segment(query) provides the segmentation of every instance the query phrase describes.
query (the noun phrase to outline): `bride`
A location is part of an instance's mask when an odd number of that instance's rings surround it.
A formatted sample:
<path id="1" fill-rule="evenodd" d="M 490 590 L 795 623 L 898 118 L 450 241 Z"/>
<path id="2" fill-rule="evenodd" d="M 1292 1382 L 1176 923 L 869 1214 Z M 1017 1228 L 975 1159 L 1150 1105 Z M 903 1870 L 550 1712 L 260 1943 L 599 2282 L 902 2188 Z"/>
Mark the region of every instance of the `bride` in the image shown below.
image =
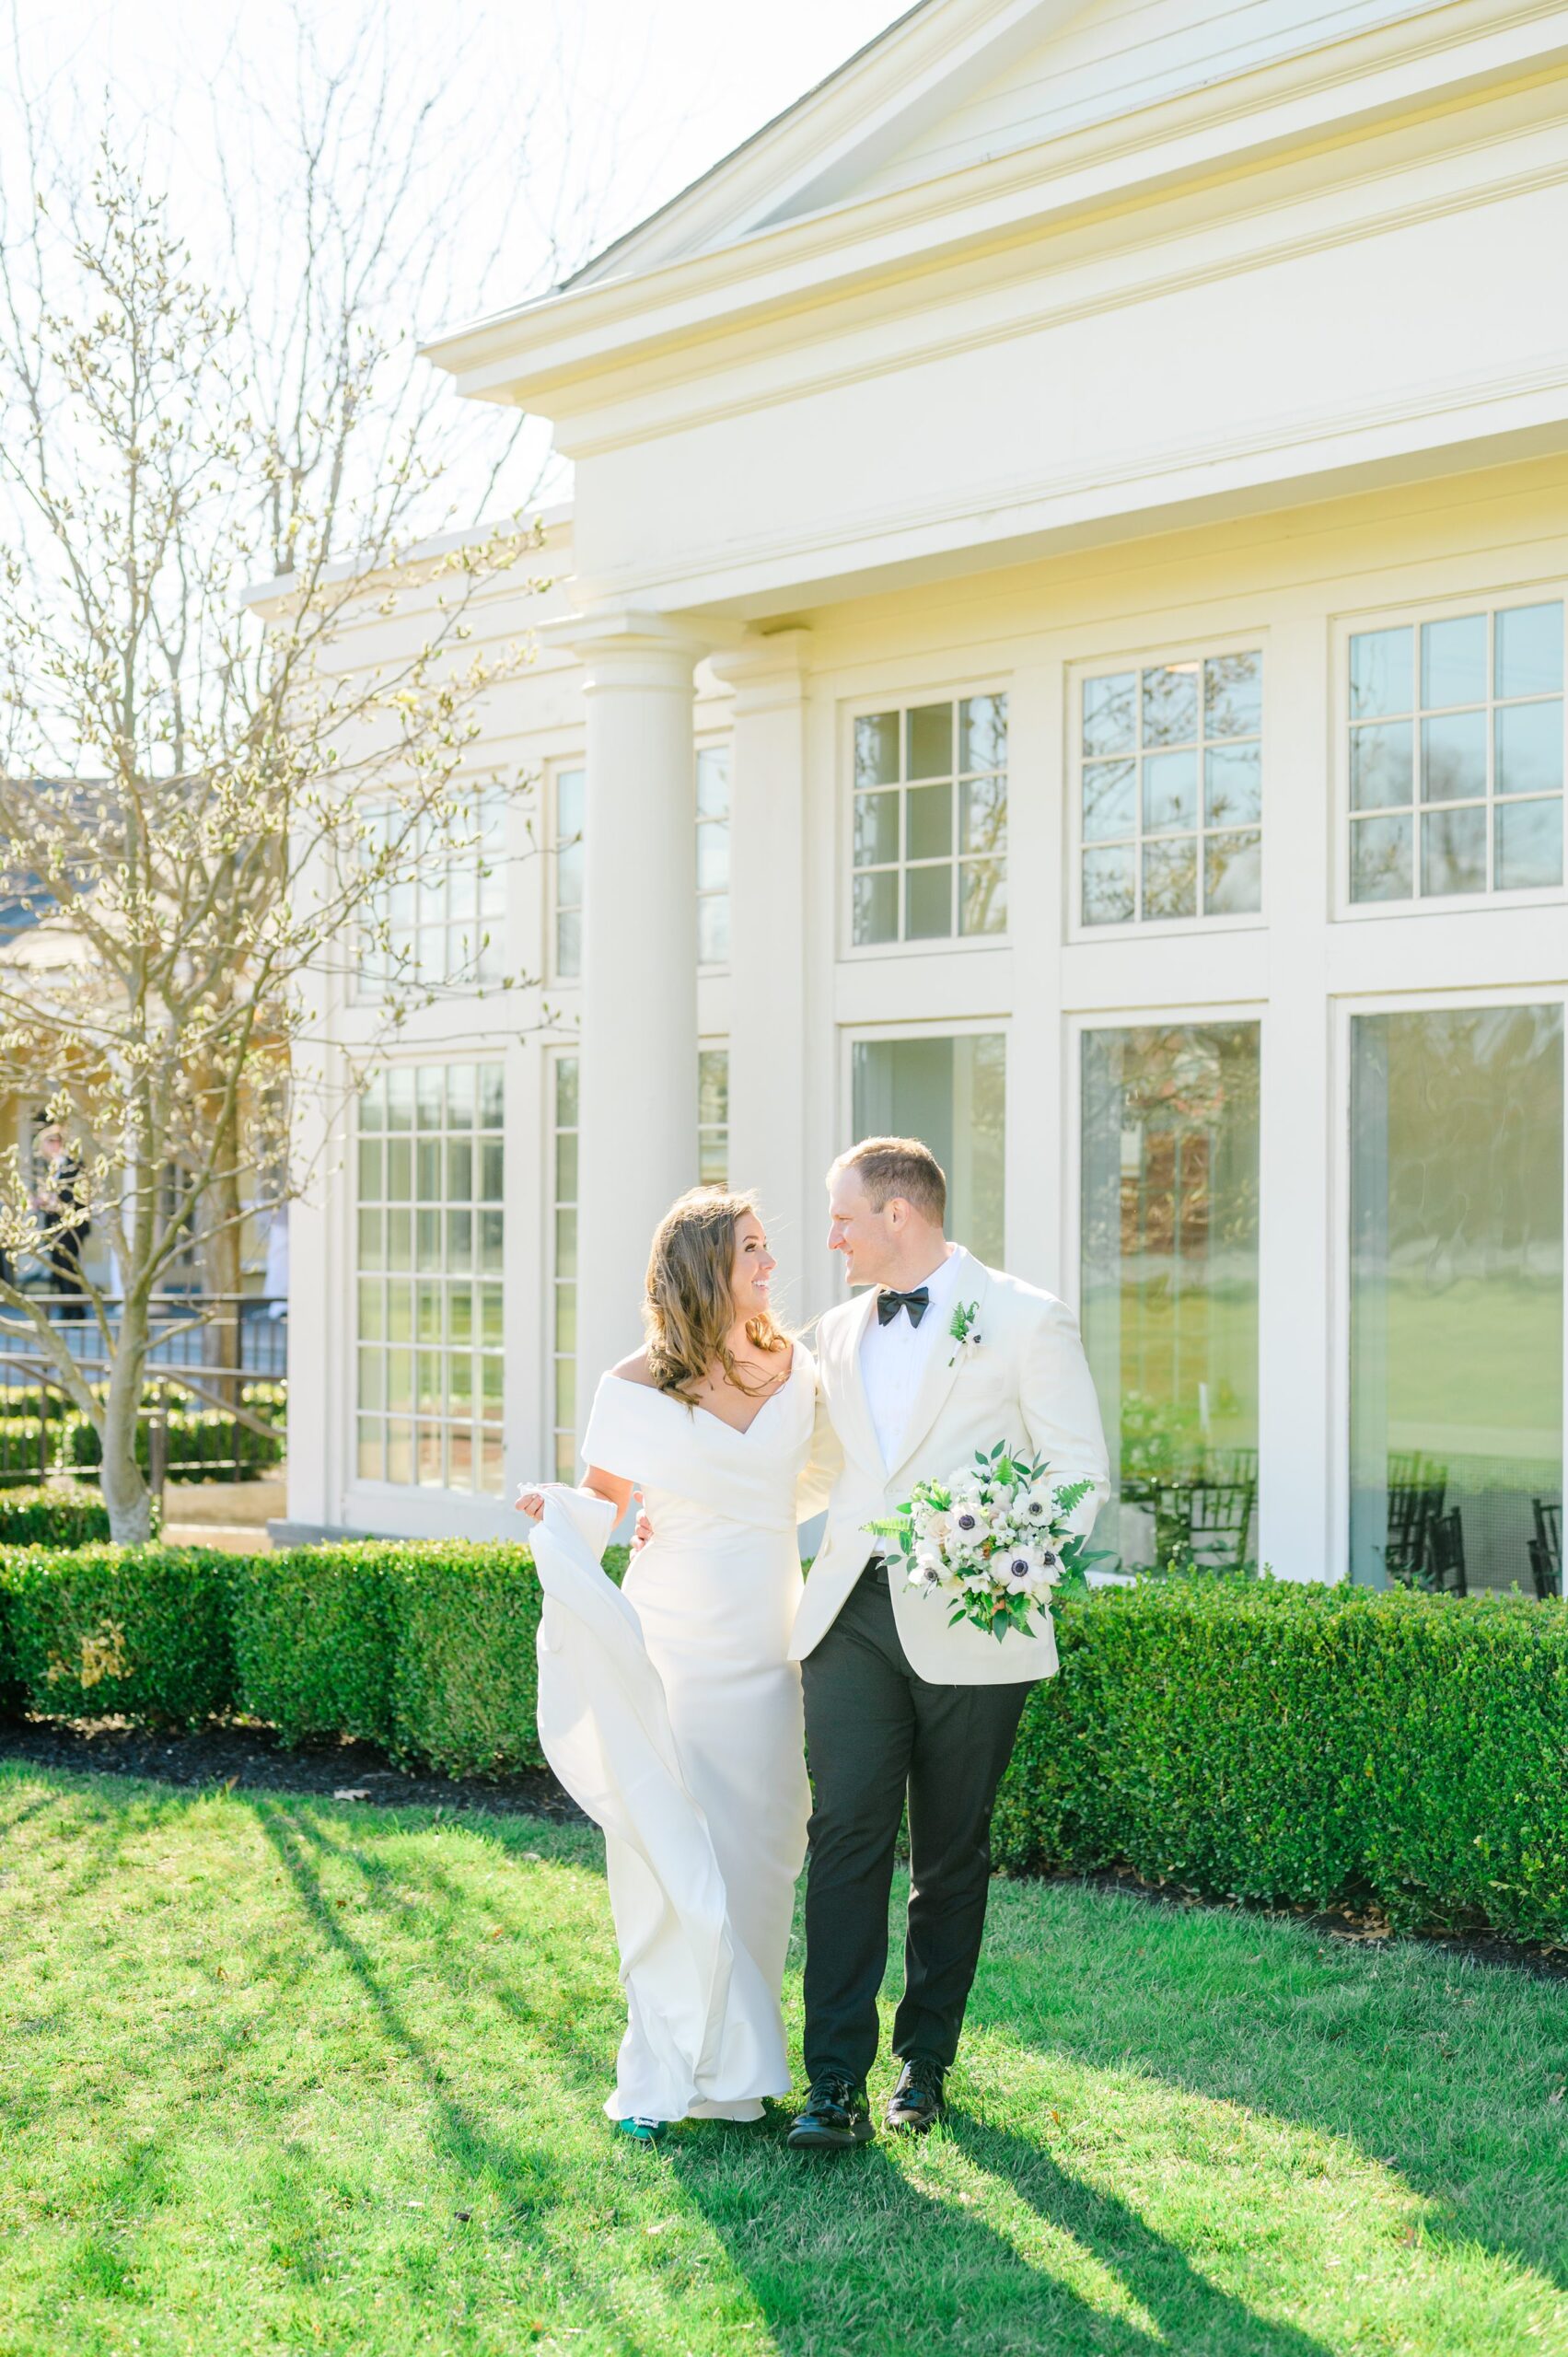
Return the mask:
<path id="1" fill-rule="evenodd" d="M 540 1730 L 545 1752 L 561 1781 L 606 1833 L 607 1873 L 629 2015 L 607 2114 L 629 2135 L 652 2142 L 679 2117 L 758 2120 L 763 2099 L 790 2090 L 779 1995 L 809 1810 L 799 1667 L 785 1657 L 802 1585 L 796 1526 L 827 1501 L 834 1452 L 808 1352 L 776 1321 L 769 1295 L 775 1263 L 751 1197 L 699 1189 L 675 1203 L 653 1239 L 644 1309 L 646 1347 L 600 1378 L 584 1440 L 587 1476 L 578 1491 L 545 1484 L 523 1489 L 517 1504 L 535 1521 L 534 1555 L 546 1597 L 540 1635 Z M 621 1592 L 602 1573 L 597 1558 L 640 1487 L 656 1535 L 634 1558 Z"/>

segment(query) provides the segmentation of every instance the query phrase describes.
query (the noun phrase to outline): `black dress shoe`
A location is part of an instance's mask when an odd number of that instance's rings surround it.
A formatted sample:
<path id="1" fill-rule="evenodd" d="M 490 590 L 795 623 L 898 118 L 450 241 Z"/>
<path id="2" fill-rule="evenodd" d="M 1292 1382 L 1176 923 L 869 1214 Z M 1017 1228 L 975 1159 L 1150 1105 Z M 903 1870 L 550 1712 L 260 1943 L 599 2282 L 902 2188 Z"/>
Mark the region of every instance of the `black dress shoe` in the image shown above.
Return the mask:
<path id="1" fill-rule="evenodd" d="M 786 2140 L 789 2148 L 800 2150 L 841 2150 L 865 2143 L 875 2135 L 865 2088 L 842 2076 L 824 2076 L 812 2084 L 805 2107 L 793 2121 Z"/>
<path id="2" fill-rule="evenodd" d="M 888 2129 L 911 2133 L 923 2133 L 945 2113 L 945 2066 L 932 2058 L 915 2053 L 906 2058 L 887 2112 Z"/>

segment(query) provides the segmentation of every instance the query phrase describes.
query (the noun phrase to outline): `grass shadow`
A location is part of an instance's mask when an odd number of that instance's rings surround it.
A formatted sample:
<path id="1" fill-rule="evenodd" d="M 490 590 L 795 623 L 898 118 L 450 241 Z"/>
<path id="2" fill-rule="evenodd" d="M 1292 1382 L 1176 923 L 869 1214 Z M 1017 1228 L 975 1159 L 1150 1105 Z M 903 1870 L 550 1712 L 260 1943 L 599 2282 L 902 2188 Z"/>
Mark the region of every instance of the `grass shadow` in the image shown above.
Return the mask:
<path id="1" fill-rule="evenodd" d="M 908 2351 L 1073 2352 L 1073 2357 L 1150 2357 L 1177 2349 L 1207 2357 L 1333 2357 L 1328 2344 L 1296 2328 L 1270 2322 L 1204 2277 L 1176 2245 L 1156 2234 L 1129 2208 L 1074 2179 L 1033 2144 L 962 2126 L 951 2142 L 974 2172 L 945 2167 L 944 2136 L 924 2150 L 881 2142 L 843 2156 L 792 2154 L 784 2145 L 782 2117 L 769 2131 L 689 2131 L 670 2142 L 668 2166 L 747 2280 L 783 2357 L 818 2357 L 852 2346 L 860 2357 L 901 2357 Z M 1028 2205 L 1033 2231 L 986 2213 L 980 2174 L 1001 2179 Z"/>
<path id="2" fill-rule="evenodd" d="M 621 2316 L 609 2272 L 593 2262 L 593 2246 L 569 2241 L 563 2228 L 575 2213 L 578 2190 L 568 2160 L 539 2139 L 505 2138 L 451 2091 L 444 2059 L 416 2028 L 386 1986 L 368 1948 L 342 1920 L 323 1890 L 311 1849 L 328 1847 L 303 1810 L 286 1810 L 268 1799 L 249 1803 L 318 1938 L 347 1968 L 382 2038 L 415 2067 L 433 2118 L 432 2144 L 475 2194 L 493 2193 L 505 2233 L 519 2258 L 568 2281 L 569 2292 L 594 2309 L 618 2357 L 650 2357 L 658 2344 Z M 364 1872 L 366 1860 L 351 1843 L 330 1846 Z"/>
<path id="3" fill-rule="evenodd" d="M 1173 2345 L 1225 2357 L 1330 2357 L 1326 2344 L 1294 2328 L 1269 2323 L 1202 2274 L 1177 2245 L 1156 2233 L 1125 2204 L 1075 2178 L 1028 2141 L 965 2124 L 955 2142 L 976 2169 L 1002 2181 L 1040 2223 L 1039 2235 L 1002 2233 L 958 2187 L 923 2181 L 906 2165 L 911 2151 L 878 2145 L 838 2162 L 789 2154 L 783 2142 L 787 2111 L 775 2110 L 762 2128 L 739 2131 L 697 2122 L 675 2131 L 656 2159 L 721 2244 L 784 2357 L 814 2357 L 846 2347 L 892 2356 L 908 2349 L 1093 2351 L 1107 2357 L 1148 2357 Z M 611 2061 L 601 2037 L 578 2035 L 576 2023 L 604 2010 L 600 1964 L 564 1943 L 547 1959 L 551 1992 L 559 2002 L 545 2019 L 532 2003 L 515 1951 L 465 1956 L 460 1976 L 549 2051 L 552 2073 L 564 2089 L 598 2099 Z M 370 1904 L 395 1910 L 402 1870 L 356 1841 L 344 1820 L 308 1807 L 295 1819 L 299 1841 L 357 1873 Z M 473 1893 L 433 1859 L 421 1861 L 419 1881 L 441 1910 L 437 1935 L 472 1914 Z"/>
<path id="4" fill-rule="evenodd" d="M 948 2357 L 1051 2351 L 1052 2357 L 1322 2357 L 1347 2345 L 1309 2278 L 1338 2249 L 1335 2204 L 1356 2199 L 1365 2153 L 1426 2198 L 1469 2258 L 1428 2272 L 1471 2293 L 1478 2251 L 1548 2272 L 1564 2240 L 1560 2197 L 1568 2174 L 1562 2108 L 1516 2102 L 1488 2144 L 1500 2084 L 1568 2061 L 1558 1989 L 1423 1950 L 1402 1960 L 1324 1945 L 1321 1933 L 1221 1910 L 1167 1910 L 1059 1885 L 1000 1885 L 955 2092 L 975 2102 L 923 2145 L 884 2143 L 825 2165 L 783 2148 L 783 2114 L 758 2131 L 691 2123 L 655 2155 L 626 2149 L 599 2119 L 621 2026 L 612 1944 L 592 1838 L 517 1819 L 433 1821 L 425 1809 L 373 1813 L 314 1799 L 238 1794 L 222 1801 L 258 1829 L 234 1851 L 248 1887 L 287 1885 L 254 1914 L 262 1945 L 238 1982 L 284 2025 L 331 2021 L 336 2107 L 317 2104 L 316 2062 L 239 2077 L 234 2131 L 254 2147 L 234 2206 L 251 2201 L 268 2296 L 298 2295 L 300 2334 L 354 2330 L 343 2250 L 363 2269 L 377 2172 L 337 2160 L 332 2138 L 406 2120 L 393 2181 L 436 2216 L 402 2236 L 375 2226 L 419 2332 L 459 2311 L 512 2316 L 536 2279 L 582 2346 L 629 2357 L 676 2347 L 774 2349 L 784 2357 L 894 2357 L 915 2346 Z M 75 2261 L 76 2289 L 110 2300 L 140 2297 L 136 2222 L 163 2203 L 156 2138 L 166 2122 L 177 2170 L 185 2130 L 176 2109 L 221 2075 L 232 2039 L 250 2034 L 226 1997 L 217 2014 L 173 2008 L 138 2065 L 139 2103 L 107 2126 Z M 51 1890 L 111 1871 L 119 1826 L 154 1837 L 126 1871 L 157 1873 L 166 1813 L 208 1806 L 211 1795 L 130 1794 L 44 1794 L 29 1816 L 72 1799 L 63 1822 L 83 1852 L 58 1871 L 52 1825 L 40 1831 Z M 1312 2214 L 1295 2219 L 1290 2138 L 1297 2125 L 1345 2142 L 1347 2166 L 1300 2167 Z M 1376 2282 L 1398 2283 L 1405 2188 L 1395 2186 Z M 1544 2107 L 1564 2158 L 1555 2176 L 1519 2142 Z M 224 1903 L 210 1867 L 184 1916 L 143 1918 L 172 1929 Z M 1230 2233 L 1226 2188 L 1253 2188 L 1251 2222 Z M 216 1971 L 221 1947 L 180 1955 L 180 1971 Z M 1199 2116 L 1188 2096 L 1234 2107 L 1241 2127 Z M 1410 2347 L 1547 2346 L 1506 2339 L 1425 2342 Z M 79 1896 L 67 1911 L 76 1935 L 98 1934 Z M 1271 2319 L 1270 2303 L 1330 2337 Z"/>
<path id="5" fill-rule="evenodd" d="M 835 2268 L 853 2250 L 860 2295 L 896 2313 L 906 2295 L 904 2247 L 941 2255 L 935 2277 L 921 2259 L 923 2296 L 944 2279 L 966 2284 L 1005 2317 L 1047 2299 L 1062 2349 L 1138 2348 L 1179 2323 L 1183 2348 L 1307 2353 L 1322 2345 L 1292 2327 L 1264 2322 L 1193 2263 L 1191 2248 L 1156 2232 L 1132 2207 L 1054 2161 L 1043 2144 L 965 2119 L 954 2142 L 978 2167 L 1010 2185 L 1050 2238 L 1063 2237 L 1119 2284 L 1147 2327 L 1111 2321 L 993 2234 L 980 2217 L 877 2157 L 855 2177 L 839 2181 L 848 2206 L 823 2216 L 820 2192 L 774 2136 L 692 2128 L 670 2139 L 668 2162 L 744 2276 L 783 2349 L 824 2349 L 836 2303 Z M 1167 1917 L 1200 1951 L 1159 1956 L 1140 1939 L 1135 1970 L 1124 1946 L 1148 1919 L 1136 1902 L 1088 1896 L 1082 1952 L 1064 1973 L 1059 1944 L 1038 1940 L 1038 1915 L 1061 1908 L 1059 1887 L 1013 1886 L 1027 1916 L 1027 1968 L 1008 1950 L 1005 1898 L 999 1910 L 997 1954 L 983 1964 L 972 2015 L 974 2027 L 1114 2073 L 1132 2068 L 1154 2083 L 1335 2132 L 1421 2190 L 1423 2172 L 1400 2165 L 1395 2139 L 1354 2131 L 1330 2105 L 1305 2103 L 1298 2074 L 1278 2069 L 1283 1999 L 1258 1940 L 1273 1936 L 1276 1973 L 1301 1965 L 1298 1929 L 1214 1912 Z M 544 2037 L 562 2091 L 597 2107 L 612 2067 L 613 2038 L 606 2034 L 607 1959 L 564 1943 L 551 1945 L 548 1994 L 563 2002 L 541 2017 L 525 1908 L 513 1914 L 503 1895 L 489 1904 L 512 1921 L 522 1947 L 497 1947 L 464 1968 L 524 2036 Z M 1539 2269 L 1552 2230 L 1509 2232 L 1473 2198 L 1446 2213 L 1453 2239 Z M 342 1818 L 310 1810 L 309 1840 L 360 1873 L 368 1898 L 391 1885 L 385 1861 L 360 1849 Z M 1222 2073 L 1171 2068 L 1202 2017 L 1235 2046 Z M 1239 1966 L 1250 1976 L 1251 2014 L 1194 2003 L 1194 1987 Z M 473 1902 L 461 1879 L 424 1859 L 420 1878 L 454 1927 Z M 1341 1959 L 1353 1993 L 1368 1974 L 1369 1959 L 1353 1950 Z M 1401 2150 L 1419 2145 L 1434 2123 L 1422 2111 L 1406 2123 Z M 1108 1905 L 1124 1951 L 1097 1955 Z M 1034 2001 L 1042 1977 L 1060 2001 L 1047 2018 Z M 1321 1968 L 1315 1959 L 1306 2003 L 1321 2003 Z M 782 2238 L 776 2229 L 780 2204 L 800 2215 Z M 508 1828 L 504 1851 L 524 1840 Z M 812 2251 L 840 2253 L 819 2266 Z M 1440 1971 L 1468 1968 L 1439 1957 Z M 1272 2084 L 1259 2084 L 1266 2060 Z"/>
<path id="6" fill-rule="evenodd" d="M 27 1805 L 14 1811 L 0 1820 L 0 1838 L 16 1832 L 31 1820 L 57 1806 L 64 1795 L 53 1792 L 47 1792 L 39 1795 Z M 0 1777 L 0 1794 L 4 1792 L 6 1780 Z"/>
<path id="7" fill-rule="evenodd" d="M 999 1892 L 986 1956 L 970 2002 L 970 2028 L 1095 2071 L 1139 2071 L 1168 2087 L 1327 2134 L 1385 2166 L 1430 2204 L 1433 2230 L 1568 2284 L 1568 2013 L 1559 1983 L 1410 1942 L 1376 1953 L 1310 1927 L 1220 1909 L 1156 1908 L 1138 1898 L 1063 1886 L 1017 1884 Z"/>
<path id="8" fill-rule="evenodd" d="M 498 1948 L 493 1956 L 467 1953 L 462 1980 L 479 1985 L 487 1998 L 525 2035 L 540 2027 L 542 2014 L 530 2001 L 529 1975 L 519 1975 L 518 1957 L 527 1958 L 532 1926 L 526 1922 L 502 1920 L 493 1928 L 512 1934 L 512 1953 Z M 388 1915 L 396 1914 L 395 1894 L 406 1878 L 403 1871 L 333 1831 L 339 1821 L 308 1805 L 296 1810 L 295 1820 L 301 1839 L 361 1876 L 368 1901 Z M 569 2065 L 569 2086 L 598 2108 L 613 2078 L 615 2045 L 598 2038 L 575 2035 L 554 2013 L 549 2022 L 551 2053 L 559 2064 Z M 557 2003 L 564 2000 L 573 2025 L 602 2009 L 608 1993 L 602 1966 L 578 1946 L 553 1949 L 548 1960 L 549 1992 Z M 473 1911 L 473 1893 L 428 1857 L 421 1862 L 420 1878 L 427 1902 L 438 1902 L 443 1911 L 442 1934 L 455 1929 Z M 524 1850 L 526 1838 L 507 1829 L 503 1849 Z M 597 1856 L 592 1866 L 602 1875 L 602 1856 Z M 443 1937 L 439 1952 L 448 1953 Z"/>

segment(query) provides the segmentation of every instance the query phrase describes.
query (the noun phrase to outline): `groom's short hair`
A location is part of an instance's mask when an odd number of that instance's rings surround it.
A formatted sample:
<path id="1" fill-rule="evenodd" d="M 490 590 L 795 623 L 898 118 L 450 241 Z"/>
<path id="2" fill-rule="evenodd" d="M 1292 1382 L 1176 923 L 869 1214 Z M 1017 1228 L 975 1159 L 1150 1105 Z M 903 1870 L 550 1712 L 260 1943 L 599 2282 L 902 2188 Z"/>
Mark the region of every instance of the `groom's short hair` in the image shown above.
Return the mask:
<path id="1" fill-rule="evenodd" d="M 902 1137 L 877 1137 L 860 1141 L 837 1160 L 836 1169 L 854 1169 L 874 1210 L 880 1211 L 892 1197 L 904 1199 L 929 1222 L 940 1227 L 945 1224 L 947 1188 L 945 1173 L 933 1152 L 920 1140 Z"/>

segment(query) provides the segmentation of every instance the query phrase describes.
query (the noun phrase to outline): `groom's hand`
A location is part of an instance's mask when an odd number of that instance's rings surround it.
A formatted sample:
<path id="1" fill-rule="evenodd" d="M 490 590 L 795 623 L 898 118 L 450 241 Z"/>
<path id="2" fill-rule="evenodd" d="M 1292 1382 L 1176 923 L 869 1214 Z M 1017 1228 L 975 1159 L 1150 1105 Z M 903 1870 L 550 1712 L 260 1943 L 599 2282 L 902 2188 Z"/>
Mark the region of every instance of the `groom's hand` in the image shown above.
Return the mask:
<path id="1" fill-rule="evenodd" d="M 632 1552 L 636 1554 L 652 1540 L 655 1534 L 645 1507 L 641 1508 L 637 1518 Z"/>

